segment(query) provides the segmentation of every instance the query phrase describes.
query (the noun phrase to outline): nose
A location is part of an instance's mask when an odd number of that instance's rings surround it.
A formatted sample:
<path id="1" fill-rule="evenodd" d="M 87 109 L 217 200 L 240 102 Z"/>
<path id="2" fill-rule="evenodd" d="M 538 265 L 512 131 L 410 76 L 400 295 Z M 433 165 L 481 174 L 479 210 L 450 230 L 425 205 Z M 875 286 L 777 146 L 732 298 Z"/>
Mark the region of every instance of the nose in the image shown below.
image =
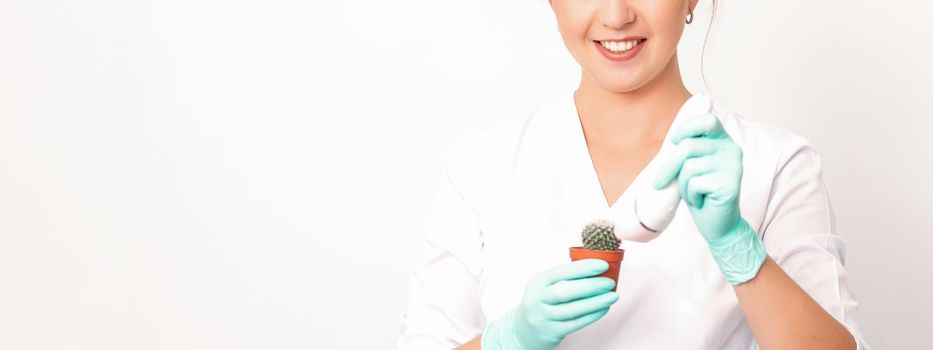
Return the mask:
<path id="1" fill-rule="evenodd" d="M 600 18 L 604 26 L 613 29 L 620 29 L 629 23 L 635 20 L 635 12 L 628 0 L 608 0 L 603 2 L 604 4 L 601 9 Z"/>

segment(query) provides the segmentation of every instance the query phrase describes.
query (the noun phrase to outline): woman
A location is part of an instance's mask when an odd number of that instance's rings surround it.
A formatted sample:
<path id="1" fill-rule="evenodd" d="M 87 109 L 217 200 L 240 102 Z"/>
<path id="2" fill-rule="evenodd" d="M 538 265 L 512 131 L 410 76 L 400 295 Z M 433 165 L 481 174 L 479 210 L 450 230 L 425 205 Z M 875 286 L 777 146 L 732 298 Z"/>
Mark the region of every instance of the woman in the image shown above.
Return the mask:
<path id="1" fill-rule="evenodd" d="M 425 226 L 425 244 L 411 280 L 411 298 L 398 349 L 718 349 L 868 349 L 854 318 L 857 307 L 844 266 L 845 242 L 835 234 L 834 214 L 822 179 L 820 157 L 806 139 L 788 131 L 749 121 L 734 113 L 716 110 L 706 95 L 691 95 L 682 82 L 675 50 L 685 25 L 691 23 L 697 0 L 551 0 L 563 42 L 582 69 L 582 81 L 573 93 L 542 105 L 527 117 L 502 120 L 475 130 L 445 156 L 443 178 L 433 214 Z M 608 267 L 601 259 L 569 262 L 567 247 L 580 245 L 579 229 L 597 217 L 616 214 L 649 185 L 657 189 L 676 181 L 683 199 L 674 220 L 662 235 L 649 242 L 624 242 L 625 253 L 616 293 L 613 280 L 597 276 Z"/>

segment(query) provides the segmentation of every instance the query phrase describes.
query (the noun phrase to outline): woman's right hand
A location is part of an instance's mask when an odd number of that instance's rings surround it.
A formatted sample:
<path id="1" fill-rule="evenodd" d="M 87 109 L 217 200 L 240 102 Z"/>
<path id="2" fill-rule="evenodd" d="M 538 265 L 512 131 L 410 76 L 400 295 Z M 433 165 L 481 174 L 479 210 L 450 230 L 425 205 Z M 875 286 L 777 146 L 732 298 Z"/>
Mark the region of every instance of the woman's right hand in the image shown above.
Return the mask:
<path id="1" fill-rule="evenodd" d="M 482 349 L 553 350 L 568 335 L 600 319 L 619 298 L 618 294 L 612 291 L 615 283 L 612 279 L 597 276 L 608 269 L 608 265 L 605 261 L 597 259 L 583 259 L 564 264 L 536 274 L 528 281 L 522 301 L 519 305 L 486 327 L 482 336 Z"/>

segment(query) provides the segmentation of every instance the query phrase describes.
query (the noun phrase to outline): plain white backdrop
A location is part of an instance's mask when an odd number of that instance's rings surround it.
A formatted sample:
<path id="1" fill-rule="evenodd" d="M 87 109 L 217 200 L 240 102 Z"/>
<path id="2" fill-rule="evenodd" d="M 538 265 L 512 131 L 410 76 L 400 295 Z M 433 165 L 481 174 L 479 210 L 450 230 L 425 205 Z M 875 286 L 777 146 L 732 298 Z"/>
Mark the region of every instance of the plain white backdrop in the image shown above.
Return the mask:
<path id="1" fill-rule="evenodd" d="M 543 101 L 571 92 L 579 81 L 579 67 L 564 47 L 545 0 L 272 1 L 6 0 L 0 2 L 0 349 L 387 349 L 393 347 L 407 299 L 408 276 L 440 174 L 440 159 L 468 129 L 497 119 L 526 114 Z M 860 306 L 858 320 L 873 348 L 900 349 L 927 346 L 933 293 L 933 214 L 932 106 L 933 4 L 919 1 L 723 1 L 706 50 L 706 87 L 700 77 L 700 52 L 711 14 L 709 0 L 702 0 L 693 24 L 688 26 L 679 49 L 683 75 L 692 93 L 709 91 L 717 102 L 750 118 L 806 135 L 822 156 L 825 179 L 836 211 L 839 233 L 848 241 L 847 260 Z"/>

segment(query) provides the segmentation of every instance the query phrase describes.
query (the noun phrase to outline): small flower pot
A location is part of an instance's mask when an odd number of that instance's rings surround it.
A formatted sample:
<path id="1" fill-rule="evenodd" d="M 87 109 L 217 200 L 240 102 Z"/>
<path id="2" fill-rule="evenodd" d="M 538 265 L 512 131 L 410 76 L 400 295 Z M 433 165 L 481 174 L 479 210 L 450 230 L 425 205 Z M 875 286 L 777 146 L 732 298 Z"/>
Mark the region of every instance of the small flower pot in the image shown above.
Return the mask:
<path id="1" fill-rule="evenodd" d="M 594 258 L 604 260 L 609 264 L 609 268 L 599 276 L 610 278 L 616 282 L 616 284 L 611 291 L 616 291 L 618 286 L 618 280 L 621 264 L 624 254 L 624 249 L 618 251 L 596 250 L 589 250 L 585 249 L 581 246 L 568 248 L 569 250 L 571 261 Z"/>

